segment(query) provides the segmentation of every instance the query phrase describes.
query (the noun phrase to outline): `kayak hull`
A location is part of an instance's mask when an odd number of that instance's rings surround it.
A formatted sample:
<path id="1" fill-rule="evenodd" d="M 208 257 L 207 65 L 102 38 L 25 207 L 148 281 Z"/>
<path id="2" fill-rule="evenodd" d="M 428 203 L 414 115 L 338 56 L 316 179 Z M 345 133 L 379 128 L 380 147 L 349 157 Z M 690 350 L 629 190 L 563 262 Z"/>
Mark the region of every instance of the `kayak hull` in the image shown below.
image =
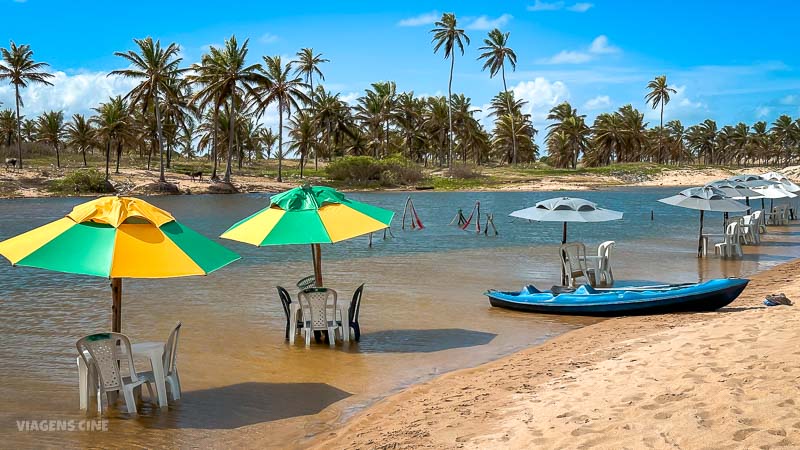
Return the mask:
<path id="1" fill-rule="evenodd" d="M 555 295 L 546 292 L 528 293 L 524 291 L 518 293 L 494 291 L 487 292 L 491 306 L 521 311 L 550 314 L 600 316 L 641 315 L 681 312 L 692 312 L 713 311 L 728 305 L 738 297 L 748 284 L 749 280 L 733 278 L 727 279 L 711 280 L 707 282 L 677 287 L 642 289 L 597 290 L 585 287 L 588 292 Z"/>

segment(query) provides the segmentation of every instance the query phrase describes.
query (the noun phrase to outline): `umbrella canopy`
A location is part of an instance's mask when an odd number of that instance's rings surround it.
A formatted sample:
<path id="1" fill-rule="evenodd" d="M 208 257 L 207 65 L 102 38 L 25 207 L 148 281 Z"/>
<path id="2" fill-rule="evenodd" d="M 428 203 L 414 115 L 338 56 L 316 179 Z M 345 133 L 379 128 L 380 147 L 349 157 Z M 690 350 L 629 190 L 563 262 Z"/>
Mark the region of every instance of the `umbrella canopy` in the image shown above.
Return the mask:
<path id="1" fill-rule="evenodd" d="M 746 211 L 750 207 L 726 196 L 724 192 L 714 187 L 707 186 L 685 189 L 678 194 L 673 196 L 658 200 L 660 202 L 671 205 L 686 208 L 704 211 L 727 212 L 733 212 Z"/>
<path id="2" fill-rule="evenodd" d="M 271 197 L 269 206 L 236 223 L 223 233 L 220 237 L 259 246 L 294 244 L 311 244 L 317 284 L 321 286 L 320 243 L 334 243 L 384 229 L 390 226 L 394 212 L 349 199 L 343 194 L 329 187 L 304 185 Z"/>
<path id="3" fill-rule="evenodd" d="M 790 180 L 784 174 L 777 172 L 769 172 L 762 175 L 761 176 L 763 179 L 780 182 L 783 186 L 786 191 L 793 193 L 800 192 L 800 186 L 799 186 Z"/>
<path id="4" fill-rule="evenodd" d="M 554 198 L 538 202 L 535 206 L 512 212 L 509 216 L 536 221 L 565 222 L 601 222 L 621 219 L 624 213 L 601 208 L 594 203 L 583 199 L 577 198 L 562 197 L 560 198 Z"/>
<path id="5" fill-rule="evenodd" d="M 724 192 L 714 187 L 706 186 L 687 189 L 673 196 L 658 200 L 660 202 L 671 205 L 686 208 L 700 210 L 700 221 L 698 243 L 698 257 L 703 257 L 703 224 L 705 211 L 726 212 L 736 212 L 749 210 L 748 206 L 737 201 L 727 197 Z"/>
<path id="6" fill-rule="evenodd" d="M 121 278 L 165 278 L 208 274 L 240 258 L 237 254 L 201 235 L 178 222 L 168 213 L 140 199 L 114 196 L 99 198 L 77 206 L 65 217 L 0 243 L 0 253 L 14 265 L 39 268 L 62 272 L 111 278 L 114 296 L 121 295 Z M 112 331 L 118 331 L 121 326 L 118 306 L 112 319 Z"/>
<path id="7" fill-rule="evenodd" d="M 782 184 L 773 185 L 759 188 L 754 188 L 754 190 L 760 194 L 763 198 L 774 199 L 794 198 L 799 195 L 793 193 L 786 190 Z"/>
<path id="8" fill-rule="evenodd" d="M 767 180 L 757 175 L 738 175 L 725 179 L 732 182 L 741 183 L 750 188 L 766 187 L 775 185 L 780 183 L 772 180 Z"/>
<path id="9" fill-rule="evenodd" d="M 739 182 L 728 180 L 718 180 L 707 184 L 703 187 L 709 187 L 718 189 L 726 196 L 731 198 L 748 199 L 754 198 L 755 199 L 760 198 L 763 196 L 749 187 L 743 182 Z"/>
<path id="10" fill-rule="evenodd" d="M 582 222 L 586 223 L 618 220 L 623 217 L 623 213 L 598 207 L 595 203 L 579 198 L 561 197 L 544 200 L 531 207 L 511 212 L 510 216 L 534 221 L 549 222 L 563 222 L 562 244 L 566 243 L 568 222 Z M 562 284 L 567 283 L 563 265 L 561 269 Z"/>

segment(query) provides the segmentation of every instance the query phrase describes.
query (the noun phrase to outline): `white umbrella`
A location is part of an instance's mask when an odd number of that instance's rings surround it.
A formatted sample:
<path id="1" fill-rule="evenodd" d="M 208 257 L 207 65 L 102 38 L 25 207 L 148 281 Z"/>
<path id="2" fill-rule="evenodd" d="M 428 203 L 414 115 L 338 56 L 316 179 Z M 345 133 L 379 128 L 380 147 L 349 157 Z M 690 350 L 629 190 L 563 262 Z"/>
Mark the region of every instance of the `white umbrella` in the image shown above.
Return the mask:
<path id="1" fill-rule="evenodd" d="M 579 198 L 559 197 L 538 202 L 535 206 L 512 212 L 509 216 L 533 221 L 548 222 L 563 222 L 562 244 L 566 243 L 567 231 L 567 222 L 589 223 L 617 220 L 623 218 L 623 213 L 598 207 L 595 203 Z M 562 266 L 562 284 L 565 284 L 565 275 Z"/>
<path id="2" fill-rule="evenodd" d="M 727 179 L 725 180 L 719 180 L 708 183 L 703 187 L 710 187 L 718 189 L 727 197 L 747 200 L 747 204 L 749 207 L 749 198 L 761 198 L 762 194 L 749 187 L 745 182 L 740 182 Z"/>
<path id="3" fill-rule="evenodd" d="M 719 189 L 712 187 L 699 187 L 687 189 L 673 196 L 658 200 L 660 202 L 671 205 L 686 208 L 700 210 L 700 222 L 698 244 L 698 257 L 702 257 L 702 241 L 704 214 L 705 211 L 721 212 L 736 212 L 745 211 L 750 208 L 748 206 L 728 197 Z"/>
<path id="4" fill-rule="evenodd" d="M 761 176 L 763 179 L 780 182 L 786 190 L 792 193 L 800 192 L 800 186 L 799 186 L 793 182 L 787 177 L 781 173 L 777 172 L 769 172 L 762 175 Z"/>

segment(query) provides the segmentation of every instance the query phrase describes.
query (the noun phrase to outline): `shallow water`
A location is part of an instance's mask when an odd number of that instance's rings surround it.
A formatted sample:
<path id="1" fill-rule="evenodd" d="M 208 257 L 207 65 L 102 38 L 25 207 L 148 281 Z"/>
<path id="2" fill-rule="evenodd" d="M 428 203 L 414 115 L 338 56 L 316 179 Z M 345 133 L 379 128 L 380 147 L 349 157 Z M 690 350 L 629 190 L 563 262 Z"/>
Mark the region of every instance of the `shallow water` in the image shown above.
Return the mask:
<path id="1" fill-rule="evenodd" d="M 485 362 L 592 322 L 597 319 L 525 314 L 490 308 L 482 293 L 488 288 L 516 288 L 531 282 L 548 288 L 558 280 L 557 246 L 561 236 L 561 224 L 530 223 L 509 218 L 508 213 L 552 196 L 573 194 L 626 213 L 622 221 L 585 225 L 570 225 L 568 238 L 594 245 L 605 240 L 617 240 L 612 260 L 616 278 L 672 282 L 751 274 L 797 257 L 800 239 L 792 229 L 771 229 L 763 246 L 747 248 L 744 260 L 695 259 L 698 213 L 655 202 L 675 189 L 628 189 L 611 191 L 571 193 L 413 193 L 414 203 L 426 228 L 421 231 L 401 231 L 400 216 L 407 193 L 359 193 L 351 197 L 398 211 L 389 240 L 376 235 L 371 249 L 366 237 L 323 247 L 325 282 L 347 300 L 358 283 L 366 283 L 360 322 L 364 333 L 361 343 L 329 349 L 323 344 L 289 346 L 283 339 L 284 318 L 274 285 L 293 287 L 296 280 L 311 273 L 310 250 L 305 246 L 258 248 L 223 240 L 244 259 L 207 277 L 160 280 L 125 280 L 123 291 L 123 331 L 135 341 L 165 340 L 176 320 L 183 323 L 179 354 L 184 399 L 163 413 L 145 404 L 138 419 L 115 413 L 108 433 L 17 432 L 16 420 L 79 419 L 74 343 L 79 337 L 109 327 L 110 297 L 107 280 L 0 265 L 0 432 L 0 438 L 9 446 L 196 446 L 265 443 L 277 447 L 295 446 L 325 431 L 349 415 L 381 397 L 441 373 Z M 231 224 L 265 205 L 267 195 L 157 197 L 149 201 L 173 213 L 182 223 L 208 236 L 217 236 Z M 18 199 L 0 201 L 0 240 L 58 218 L 86 199 Z M 467 214 L 478 199 L 483 213 L 494 213 L 500 235 L 488 237 L 447 225 L 460 207 Z M 706 227 L 721 229 L 721 217 L 711 214 Z"/>

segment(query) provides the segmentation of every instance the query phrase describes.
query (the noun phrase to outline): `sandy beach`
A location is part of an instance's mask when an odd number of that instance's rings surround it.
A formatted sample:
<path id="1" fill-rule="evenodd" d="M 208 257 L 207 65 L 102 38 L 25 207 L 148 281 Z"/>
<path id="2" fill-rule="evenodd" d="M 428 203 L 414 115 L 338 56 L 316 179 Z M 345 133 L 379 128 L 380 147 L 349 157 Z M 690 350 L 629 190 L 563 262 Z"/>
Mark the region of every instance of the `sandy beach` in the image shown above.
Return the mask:
<path id="1" fill-rule="evenodd" d="M 800 310 L 795 306 L 764 307 L 761 302 L 768 293 L 784 292 L 789 298 L 800 299 L 800 260 L 795 260 L 754 276 L 746 291 L 731 306 L 712 313 L 616 318 L 573 331 L 537 346 L 476 368 L 451 373 L 388 398 L 356 416 L 341 429 L 315 443 L 314 448 L 379 448 L 383 449 L 454 448 L 796 448 L 800 443 L 800 362 L 797 341 L 800 336 Z"/>

